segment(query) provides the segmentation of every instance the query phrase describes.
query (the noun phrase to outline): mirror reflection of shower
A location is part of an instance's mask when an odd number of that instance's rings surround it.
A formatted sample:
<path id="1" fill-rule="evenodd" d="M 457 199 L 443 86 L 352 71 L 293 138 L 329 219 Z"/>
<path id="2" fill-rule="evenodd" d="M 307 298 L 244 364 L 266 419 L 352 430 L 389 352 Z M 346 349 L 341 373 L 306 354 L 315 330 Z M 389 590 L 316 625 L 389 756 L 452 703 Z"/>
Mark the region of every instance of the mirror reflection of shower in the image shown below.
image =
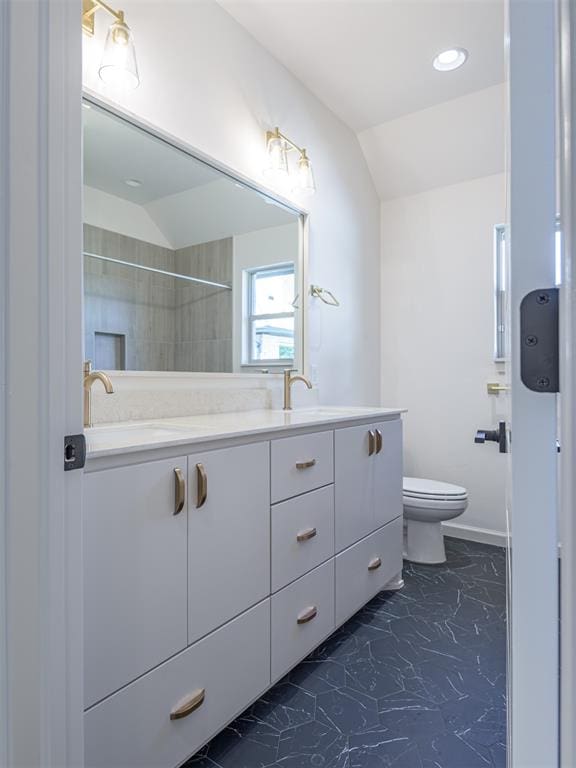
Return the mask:
<path id="1" fill-rule="evenodd" d="M 93 360 L 97 369 L 114 370 L 226 372 L 250 372 L 300 366 L 302 321 L 296 296 L 303 295 L 301 260 L 302 218 L 299 213 L 133 124 L 93 104 L 84 103 L 84 216 L 85 358 Z"/>

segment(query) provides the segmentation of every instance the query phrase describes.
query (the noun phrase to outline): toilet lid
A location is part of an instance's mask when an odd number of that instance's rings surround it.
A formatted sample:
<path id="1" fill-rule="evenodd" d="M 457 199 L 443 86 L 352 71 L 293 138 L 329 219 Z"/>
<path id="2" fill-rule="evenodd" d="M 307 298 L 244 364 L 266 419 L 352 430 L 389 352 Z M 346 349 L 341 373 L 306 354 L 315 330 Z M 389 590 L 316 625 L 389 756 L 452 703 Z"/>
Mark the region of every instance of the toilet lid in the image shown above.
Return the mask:
<path id="1" fill-rule="evenodd" d="M 443 482 L 427 479 L 408 477 L 403 477 L 403 494 L 405 497 L 437 500 L 452 500 L 465 499 L 468 495 L 466 489 L 462 487 Z"/>

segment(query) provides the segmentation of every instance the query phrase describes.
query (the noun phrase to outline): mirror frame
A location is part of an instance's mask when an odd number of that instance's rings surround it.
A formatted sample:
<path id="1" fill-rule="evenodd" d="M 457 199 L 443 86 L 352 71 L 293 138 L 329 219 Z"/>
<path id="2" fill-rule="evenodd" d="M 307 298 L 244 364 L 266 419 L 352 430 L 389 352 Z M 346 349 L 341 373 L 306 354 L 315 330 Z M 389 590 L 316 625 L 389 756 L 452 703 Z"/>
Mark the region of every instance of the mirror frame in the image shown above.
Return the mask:
<path id="1" fill-rule="evenodd" d="M 306 348 L 308 309 L 309 211 L 299 206 L 255 181 L 166 131 L 92 92 L 88 89 L 82 89 L 82 104 L 86 103 L 117 118 L 180 151 L 194 159 L 214 169 L 234 182 L 238 182 L 262 196 L 269 198 L 298 217 L 299 229 L 299 240 L 297 262 L 300 277 L 297 294 L 300 298 L 299 317 L 295 325 L 295 339 L 299 344 L 299 353 L 294 360 L 293 368 L 304 375 L 308 375 L 308 354 Z M 163 375 L 236 377 L 269 375 L 280 372 L 285 368 L 280 363 L 268 367 L 251 364 L 241 367 L 254 369 L 249 371 L 233 372 L 187 371 L 141 371 L 133 370 L 111 371 L 114 375 L 147 375 L 154 376 Z M 82 305 L 84 318 L 84 295 Z"/>

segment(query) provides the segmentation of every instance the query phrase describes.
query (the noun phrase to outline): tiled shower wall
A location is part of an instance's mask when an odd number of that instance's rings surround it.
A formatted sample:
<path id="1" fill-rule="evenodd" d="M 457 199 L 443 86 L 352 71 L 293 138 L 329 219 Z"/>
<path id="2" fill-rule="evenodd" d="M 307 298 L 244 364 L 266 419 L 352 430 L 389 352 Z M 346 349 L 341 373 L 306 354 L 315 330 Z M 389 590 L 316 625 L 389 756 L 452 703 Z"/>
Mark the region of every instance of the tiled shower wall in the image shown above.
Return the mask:
<path id="1" fill-rule="evenodd" d="M 232 291 L 208 286 L 204 287 L 177 280 L 176 291 L 176 347 L 175 370 L 182 371 L 217 372 L 231 372 L 233 364 L 232 349 Z M 231 285 L 233 277 L 233 242 L 231 237 L 221 240 L 197 245 L 176 251 L 176 272 Z"/>
<path id="2" fill-rule="evenodd" d="M 224 372 L 232 370 L 232 291 L 189 284 L 172 278 L 84 257 L 85 322 L 85 357 L 97 363 L 95 342 L 97 333 L 112 334 L 121 341 L 125 350 L 125 366 L 126 370 L 179 371 L 207 371 Z M 175 251 L 89 225 L 84 225 L 84 251 L 183 274 L 230 283 L 232 279 L 232 238 Z"/>

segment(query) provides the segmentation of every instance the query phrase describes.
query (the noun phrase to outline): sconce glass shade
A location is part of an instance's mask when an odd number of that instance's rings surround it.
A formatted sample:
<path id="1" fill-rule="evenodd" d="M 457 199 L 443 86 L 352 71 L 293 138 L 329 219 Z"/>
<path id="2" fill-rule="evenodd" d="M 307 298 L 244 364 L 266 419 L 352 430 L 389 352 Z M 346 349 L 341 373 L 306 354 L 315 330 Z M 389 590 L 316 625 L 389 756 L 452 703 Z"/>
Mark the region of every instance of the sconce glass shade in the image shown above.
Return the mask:
<path id="1" fill-rule="evenodd" d="M 269 138 L 267 144 L 268 164 L 264 171 L 265 175 L 270 178 L 278 180 L 284 178 L 288 175 L 288 163 L 287 152 L 284 140 L 280 137 L 272 134 Z"/>
<path id="2" fill-rule="evenodd" d="M 315 193 L 316 189 L 311 163 L 304 151 L 299 159 L 296 175 L 296 181 L 294 190 L 306 195 L 311 195 Z"/>
<path id="3" fill-rule="evenodd" d="M 99 71 L 99 76 L 105 83 L 134 90 L 139 84 L 139 78 L 132 32 L 122 19 L 115 21 L 109 28 Z"/>

